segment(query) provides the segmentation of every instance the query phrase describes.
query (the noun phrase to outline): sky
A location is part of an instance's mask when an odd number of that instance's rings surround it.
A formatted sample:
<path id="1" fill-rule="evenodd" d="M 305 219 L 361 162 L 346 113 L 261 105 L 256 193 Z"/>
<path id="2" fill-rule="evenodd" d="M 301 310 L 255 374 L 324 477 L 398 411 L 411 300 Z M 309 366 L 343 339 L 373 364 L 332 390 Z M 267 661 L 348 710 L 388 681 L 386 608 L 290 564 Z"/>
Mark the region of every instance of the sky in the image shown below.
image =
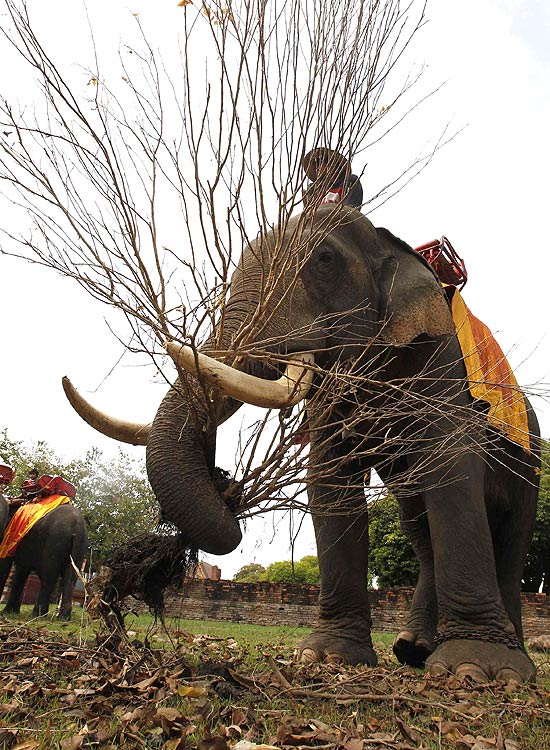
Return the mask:
<path id="1" fill-rule="evenodd" d="M 425 82 L 443 88 L 420 109 L 401 133 L 402 147 L 419 148 L 447 127 L 458 135 L 435 155 L 428 167 L 399 194 L 368 215 L 376 226 L 385 226 L 414 247 L 445 234 L 466 263 L 470 277 L 463 294 L 470 309 L 492 329 L 515 370 L 519 383 L 542 390 L 550 384 L 550 342 L 548 338 L 549 241 L 548 228 L 550 157 L 550 5 L 544 0 L 433 0 L 428 5 L 426 23 L 414 47 L 415 63 L 426 65 Z M 9 437 L 26 441 L 44 440 L 65 459 L 77 458 L 94 445 L 113 457 L 118 447 L 79 420 L 66 402 L 60 383 L 64 374 L 99 408 L 132 421 L 150 422 L 166 388 L 153 371 L 134 359 L 111 333 L 112 313 L 75 283 L 36 266 L 0 254 L 0 335 L 4 357 L 0 371 L 0 429 L 7 428 Z M 100 52 L 124 42 L 137 13 L 145 30 L 161 45 L 165 33 L 176 34 L 182 11 L 173 0 L 122 2 L 94 0 L 92 23 Z M 43 5 L 33 0 L 28 4 L 37 34 L 73 71 L 87 48 L 88 30 L 82 20 L 82 6 L 72 0 L 55 0 Z M 208 557 L 229 578 L 245 563 L 264 563 L 290 558 L 289 542 L 300 520 L 271 516 L 249 523 L 241 548 L 224 558 Z M 362 173 L 366 193 L 370 179 L 401 158 L 400 150 L 358 156 L 353 169 Z M 0 94 L 14 98 L 33 84 L 18 66 L 7 66 L 0 81 Z M 295 539 L 295 559 L 316 552 L 309 518 Z M 550 437 L 550 405 L 542 398 L 533 398 L 543 436 Z M 218 441 L 227 464 L 241 415 L 232 427 L 223 426 Z M 126 447 L 131 456 L 143 457 L 143 449 Z M 10 207 L 1 204 L 3 215 Z"/>

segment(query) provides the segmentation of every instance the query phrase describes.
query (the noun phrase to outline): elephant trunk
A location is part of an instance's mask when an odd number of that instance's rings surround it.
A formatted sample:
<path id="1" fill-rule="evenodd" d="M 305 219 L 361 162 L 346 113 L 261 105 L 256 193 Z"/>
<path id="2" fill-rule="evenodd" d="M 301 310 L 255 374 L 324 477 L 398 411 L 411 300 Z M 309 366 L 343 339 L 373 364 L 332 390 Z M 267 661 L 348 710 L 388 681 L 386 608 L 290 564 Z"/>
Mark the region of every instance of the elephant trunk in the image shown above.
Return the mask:
<path id="1" fill-rule="evenodd" d="M 213 479 L 215 437 L 211 433 L 216 426 L 210 423 L 204 398 L 203 384 L 207 382 L 221 393 L 220 382 L 210 381 L 201 366 L 200 383 L 195 374 L 186 374 L 186 388 L 179 379 L 169 391 L 160 405 L 148 436 L 146 454 L 146 467 L 151 486 L 161 508 L 164 519 L 173 522 L 181 532 L 187 544 L 213 554 L 227 554 L 238 546 L 242 537 L 239 523 L 224 501 Z M 201 348 L 202 353 L 231 350 L 241 331 L 258 304 L 260 281 L 254 274 L 254 268 L 246 273 L 246 284 L 233 279 L 231 295 L 226 305 L 222 331 L 216 330 Z M 223 398 L 216 418 L 218 426 L 243 403 L 240 392 Z M 287 397 L 293 394 L 296 383 L 284 387 Z M 246 363 L 244 370 L 251 369 L 251 363 Z"/>
<path id="2" fill-rule="evenodd" d="M 147 445 L 146 464 L 149 480 L 162 511 L 163 519 L 174 523 L 182 534 L 187 544 L 209 553 L 220 555 L 229 553 L 237 547 L 241 539 L 241 531 L 237 520 L 227 507 L 213 481 L 208 466 L 204 436 L 206 432 L 207 417 L 194 408 L 195 415 L 191 415 L 178 380 L 162 401 L 152 425 Z"/>

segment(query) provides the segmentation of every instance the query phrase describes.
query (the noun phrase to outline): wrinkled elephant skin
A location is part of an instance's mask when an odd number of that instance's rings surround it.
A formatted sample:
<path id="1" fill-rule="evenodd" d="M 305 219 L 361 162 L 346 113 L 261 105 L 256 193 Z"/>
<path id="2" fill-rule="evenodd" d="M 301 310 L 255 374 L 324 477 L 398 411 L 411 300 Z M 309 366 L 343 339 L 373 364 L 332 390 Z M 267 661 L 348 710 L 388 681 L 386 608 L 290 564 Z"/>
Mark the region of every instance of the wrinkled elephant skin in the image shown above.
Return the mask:
<path id="1" fill-rule="evenodd" d="M 367 589 L 368 527 L 363 477 L 373 467 L 398 499 L 402 524 L 420 562 L 420 573 L 409 617 L 394 647 L 400 660 L 419 666 L 428 659 L 431 671 L 468 672 L 475 663 L 478 677 L 531 680 L 535 670 L 523 647 L 520 593 L 522 571 L 535 520 L 540 452 L 537 418 L 527 405 L 532 447 L 530 455 L 487 426 L 481 411 L 473 403 L 466 384 L 464 366 L 446 296 L 429 266 L 412 248 L 384 229 L 376 229 L 361 212 L 339 206 L 318 208 L 314 216 L 297 215 L 283 228 L 245 248 L 232 280 L 222 330 L 202 350 L 238 350 L 244 331 L 255 330 L 244 343 L 254 346 L 254 363 L 240 365 L 262 375 L 257 353 L 262 350 L 290 355 L 311 351 L 319 368 L 356 363 L 360 377 L 350 395 L 335 403 L 329 421 L 323 422 L 323 408 L 313 399 L 308 402 L 308 417 L 311 425 L 310 466 L 335 465 L 329 482 L 310 475 L 309 502 L 316 534 L 321 580 L 319 624 L 302 646 L 303 659 L 376 664 L 371 638 L 371 615 Z M 166 518 L 174 522 L 192 545 L 216 554 L 228 552 L 240 542 L 240 528 L 211 480 L 206 413 L 193 401 L 194 420 L 177 382 L 159 407 L 147 443 L 147 466 L 151 484 Z M 260 286 L 271 270 L 278 287 L 267 297 Z M 266 298 L 260 326 L 251 326 L 259 300 Z M 237 406 L 228 399 L 223 419 Z"/>

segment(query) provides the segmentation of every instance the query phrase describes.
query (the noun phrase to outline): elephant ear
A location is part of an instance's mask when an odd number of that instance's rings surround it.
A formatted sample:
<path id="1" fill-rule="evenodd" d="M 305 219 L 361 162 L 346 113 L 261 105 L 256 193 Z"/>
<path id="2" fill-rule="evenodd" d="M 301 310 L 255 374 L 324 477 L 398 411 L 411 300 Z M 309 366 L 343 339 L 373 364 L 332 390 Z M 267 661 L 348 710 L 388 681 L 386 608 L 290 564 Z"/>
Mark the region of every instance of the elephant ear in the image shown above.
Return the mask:
<path id="1" fill-rule="evenodd" d="M 381 335 L 384 341 L 394 346 L 405 346 L 422 334 L 433 336 L 454 334 L 456 330 L 447 301 L 440 284 L 434 273 L 422 257 L 408 245 L 385 229 L 379 228 L 377 232 L 379 242 L 382 248 L 383 260 L 379 268 L 379 286 L 381 305 Z"/>

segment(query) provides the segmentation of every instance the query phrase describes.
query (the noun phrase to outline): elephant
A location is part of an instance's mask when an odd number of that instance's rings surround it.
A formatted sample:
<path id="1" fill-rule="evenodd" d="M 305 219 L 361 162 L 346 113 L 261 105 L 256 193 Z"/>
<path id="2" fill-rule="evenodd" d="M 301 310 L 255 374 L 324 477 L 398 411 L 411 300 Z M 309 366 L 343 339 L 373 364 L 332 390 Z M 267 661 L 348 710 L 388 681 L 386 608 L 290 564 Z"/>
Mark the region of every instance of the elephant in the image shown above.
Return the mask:
<path id="1" fill-rule="evenodd" d="M 0 597 L 3 591 L 11 569 L 14 564 L 14 573 L 9 595 L 4 611 L 8 613 L 19 613 L 24 587 L 30 573 L 35 572 L 40 580 L 40 590 L 32 613 L 36 617 L 48 614 L 51 597 L 58 579 L 61 578 L 61 602 L 58 615 L 59 619 L 71 620 L 73 590 L 76 582 L 76 574 L 72 562 L 80 570 L 87 553 L 88 537 L 85 521 L 80 510 L 70 503 L 57 507 L 42 518 L 31 528 L 18 545 L 13 557 L 0 559 Z M 2 495 L 0 501 L 0 542 L 11 515 L 8 500 Z"/>
<path id="2" fill-rule="evenodd" d="M 306 395 L 310 466 L 315 467 L 308 480 L 308 502 L 314 525 L 320 569 L 319 621 L 300 647 L 301 660 L 376 665 L 367 581 L 368 517 L 363 477 L 374 468 L 399 501 L 401 522 L 419 560 L 420 572 L 407 623 L 395 640 L 394 651 L 400 661 L 415 666 L 426 664 L 431 675 L 452 674 L 480 681 L 530 682 L 536 670 L 523 645 L 520 592 L 523 567 L 535 522 L 540 466 L 540 435 L 535 412 L 525 399 L 531 447 L 528 453 L 487 422 L 484 405 L 472 398 L 446 292 L 430 266 L 412 247 L 384 228 L 376 228 L 362 212 L 342 204 L 317 206 L 291 218 L 245 247 L 234 271 L 221 325 L 198 350 L 170 341 L 166 347 L 179 366 L 179 377 L 164 397 L 151 425 L 127 423 L 94 409 L 65 378 L 64 389 L 76 411 L 95 428 L 116 439 L 146 446 L 146 470 L 164 518 L 174 523 L 190 545 L 216 555 L 235 550 L 241 539 L 240 523 L 212 481 L 216 426 L 233 414 L 242 401 L 282 410 Z M 331 391 L 329 373 L 349 369 L 350 388 Z M 273 360 L 290 364 L 284 375 Z M 209 398 L 202 398 L 207 380 Z"/>

